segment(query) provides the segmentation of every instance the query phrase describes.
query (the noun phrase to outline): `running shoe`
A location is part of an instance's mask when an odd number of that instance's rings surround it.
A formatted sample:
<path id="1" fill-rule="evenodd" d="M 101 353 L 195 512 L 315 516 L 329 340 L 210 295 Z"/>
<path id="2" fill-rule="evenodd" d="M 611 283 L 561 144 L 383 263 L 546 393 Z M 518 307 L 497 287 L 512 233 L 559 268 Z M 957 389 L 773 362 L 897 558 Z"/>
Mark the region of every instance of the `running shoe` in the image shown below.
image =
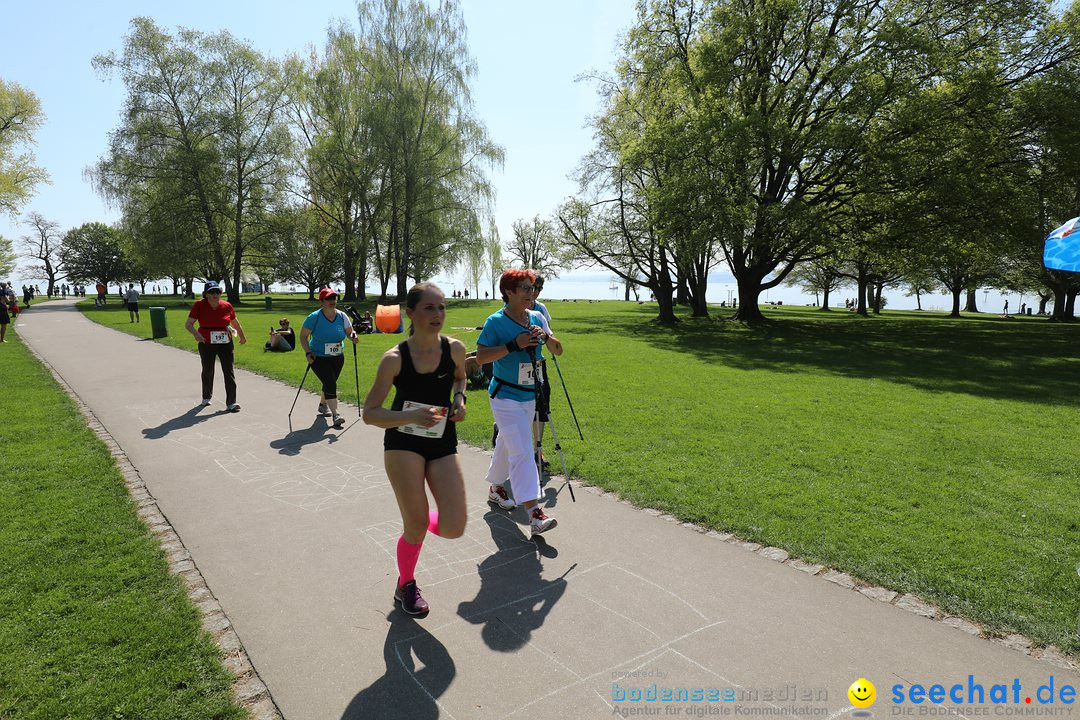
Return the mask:
<path id="1" fill-rule="evenodd" d="M 345 419 L 340 415 L 334 412 L 332 423 L 333 427 L 340 429 L 345 426 Z"/>
<path id="2" fill-rule="evenodd" d="M 228 406 L 228 411 L 235 413 L 240 411 L 241 407 L 238 403 L 233 403 Z"/>
<path id="3" fill-rule="evenodd" d="M 403 585 L 399 585 L 396 590 L 394 596 L 395 601 L 400 603 L 402 610 L 409 615 L 421 615 L 429 612 L 429 605 L 423 597 L 420 590 L 417 586 L 416 581 L 413 580 Z"/>
<path id="4" fill-rule="evenodd" d="M 557 526 L 557 521 L 553 518 L 547 516 L 538 504 L 531 512 L 530 526 L 532 535 L 537 535 L 545 532 Z"/>
<path id="5" fill-rule="evenodd" d="M 327 417 L 331 416 L 331 412 L 327 404 L 321 403 L 318 406 L 318 415 L 323 417 Z"/>
<path id="6" fill-rule="evenodd" d="M 497 504 L 501 509 L 508 510 L 514 508 L 516 504 L 509 496 L 504 487 L 491 485 L 489 487 L 488 503 Z"/>
<path id="7" fill-rule="evenodd" d="M 200 404 L 203 406 L 209 406 L 211 403 L 211 399 L 209 398 L 203 398 Z"/>

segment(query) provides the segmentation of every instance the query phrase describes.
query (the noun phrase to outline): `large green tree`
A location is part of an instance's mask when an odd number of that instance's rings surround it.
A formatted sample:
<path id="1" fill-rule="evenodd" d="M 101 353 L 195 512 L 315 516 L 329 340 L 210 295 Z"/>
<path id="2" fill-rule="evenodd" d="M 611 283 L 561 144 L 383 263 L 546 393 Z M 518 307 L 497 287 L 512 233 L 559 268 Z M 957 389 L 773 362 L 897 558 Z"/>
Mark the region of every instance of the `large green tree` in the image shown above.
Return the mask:
<path id="1" fill-rule="evenodd" d="M 48 180 L 47 172 L 35 165 L 35 158 L 28 148 L 34 141 L 34 135 L 45 119 L 39 100 L 33 92 L 15 83 L 5 81 L 0 77 L 0 212 L 16 216 L 37 185 Z"/>
<path id="2" fill-rule="evenodd" d="M 245 254 L 258 240 L 269 212 L 283 193 L 290 136 L 284 123 L 285 86 L 277 65 L 225 32 L 209 35 L 185 28 L 170 36 L 147 18 L 135 18 L 122 52 L 94 57 L 94 66 L 105 75 L 119 75 L 128 91 L 121 125 L 110 134 L 109 149 L 95 169 L 98 190 L 130 212 L 130 206 L 153 200 L 161 204 L 155 216 L 181 216 L 198 223 L 205 257 L 198 258 L 208 269 L 208 277 L 224 277 L 229 301 L 239 302 L 239 285 Z"/>
<path id="3" fill-rule="evenodd" d="M 439 269 L 451 269 L 463 258 L 464 246 L 457 240 L 477 234 L 492 191 L 485 171 L 503 161 L 503 151 L 488 138 L 486 129 L 474 113 L 470 83 L 477 69 L 467 49 L 465 25 L 456 2 L 449 0 L 433 8 L 420 0 L 363 0 L 358 4 L 360 33 L 366 45 L 375 116 L 382 119 L 373 137 L 385 172 L 380 176 L 385 200 L 380 215 L 371 214 L 372 249 L 384 279 L 393 270 L 398 297 L 407 293 L 409 278 L 422 278 Z"/>
<path id="4" fill-rule="evenodd" d="M 129 278 L 119 231 L 101 222 L 90 222 L 70 230 L 64 235 L 61 253 L 68 276 L 74 281 L 108 284 L 116 283 Z"/>

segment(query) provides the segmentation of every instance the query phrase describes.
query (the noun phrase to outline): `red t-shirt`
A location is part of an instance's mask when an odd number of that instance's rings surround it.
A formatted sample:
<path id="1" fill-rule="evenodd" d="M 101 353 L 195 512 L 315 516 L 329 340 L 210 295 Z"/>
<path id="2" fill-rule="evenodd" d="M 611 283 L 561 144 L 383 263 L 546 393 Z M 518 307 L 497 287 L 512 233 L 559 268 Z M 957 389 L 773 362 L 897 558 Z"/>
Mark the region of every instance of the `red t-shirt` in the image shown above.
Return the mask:
<path id="1" fill-rule="evenodd" d="M 228 301 L 220 300 L 216 309 L 211 307 L 207 300 L 201 299 L 194 303 L 189 313 L 189 317 L 194 318 L 199 324 L 198 330 L 205 340 L 209 343 L 211 330 L 225 330 L 236 316 L 233 307 Z"/>

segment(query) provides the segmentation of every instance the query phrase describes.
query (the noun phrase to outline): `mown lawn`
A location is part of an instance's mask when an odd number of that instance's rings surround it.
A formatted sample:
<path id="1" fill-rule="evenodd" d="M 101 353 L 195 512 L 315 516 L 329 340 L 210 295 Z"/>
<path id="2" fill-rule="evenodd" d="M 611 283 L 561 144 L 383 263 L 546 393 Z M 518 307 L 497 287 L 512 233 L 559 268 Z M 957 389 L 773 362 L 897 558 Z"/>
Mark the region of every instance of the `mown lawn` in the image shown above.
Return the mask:
<path id="1" fill-rule="evenodd" d="M 578 440 L 560 385 L 554 388 L 554 419 L 573 474 L 641 504 L 847 571 L 870 583 L 917 594 L 954 613 L 1079 654 L 1080 580 L 1080 446 L 1075 442 L 1080 420 L 1080 328 L 1035 317 L 1006 320 L 990 315 L 952 319 L 928 313 L 887 311 L 882 317 L 861 318 L 847 312 L 766 306 L 769 323 L 756 328 L 722 320 L 685 318 L 673 329 L 653 324 L 655 309 L 633 303 L 550 301 L 554 330 L 567 347 L 560 365 L 586 439 Z M 249 300 L 238 312 L 251 341 L 236 354 L 241 366 L 297 384 L 304 370 L 302 356 L 262 353 L 268 327 L 285 314 L 296 324 L 317 304 L 278 296 L 273 312 L 264 311 L 261 297 Z M 449 301 L 448 331 L 473 347 L 484 318 L 499 306 L 493 301 Z M 483 447 L 490 442 L 491 417 L 482 392 L 473 391 L 469 420 L 458 430 L 464 440 Z M 402 336 L 373 335 L 360 340 L 360 393 L 365 393 L 381 353 Z M 146 337 L 151 333 L 146 309 L 141 326 L 129 325 L 121 307 L 98 310 L 82 307 L 95 321 Z M 188 304 L 167 299 L 171 337 L 163 342 L 191 350 L 195 344 L 181 329 Z M 346 400 L 356 401 L 348 365 L 343 376 Z M 197 362 L 192 361 L 192 391 L 197 394 Z"/>
<path id="2" fill-rule="evenodd" d="M 194 720 L 244 718 L 247 714 L 231 700 L 231 675 L 222 667 L 215 644 L 200 628 L 200 617 L 179 581 L 169 574 L 163 552 L 137 516 L 121 475 L 107 449 L 90 431 L 76 407 L 10 330 L 0 352 L 5 377 L 0 399 L 0 529 L 0 718 L 40 719 L 73 718 L 100 720 L 187 718 Z"/>

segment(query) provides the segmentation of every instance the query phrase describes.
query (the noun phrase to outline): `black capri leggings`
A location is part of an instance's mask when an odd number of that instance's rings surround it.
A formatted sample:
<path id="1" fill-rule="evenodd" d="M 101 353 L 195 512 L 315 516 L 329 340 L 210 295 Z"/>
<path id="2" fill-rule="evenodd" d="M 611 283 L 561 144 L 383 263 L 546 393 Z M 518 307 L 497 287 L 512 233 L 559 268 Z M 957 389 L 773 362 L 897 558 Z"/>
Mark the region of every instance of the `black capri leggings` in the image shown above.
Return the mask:
<path id="1" fill-rule="evenodd" d="M 313 360 L 312 369 L 322 383 L 323 396 L 328 400 L 337 398 L 337 380 L 344 366 L 344 354 L 335 356 L 315 356 Z"/>

